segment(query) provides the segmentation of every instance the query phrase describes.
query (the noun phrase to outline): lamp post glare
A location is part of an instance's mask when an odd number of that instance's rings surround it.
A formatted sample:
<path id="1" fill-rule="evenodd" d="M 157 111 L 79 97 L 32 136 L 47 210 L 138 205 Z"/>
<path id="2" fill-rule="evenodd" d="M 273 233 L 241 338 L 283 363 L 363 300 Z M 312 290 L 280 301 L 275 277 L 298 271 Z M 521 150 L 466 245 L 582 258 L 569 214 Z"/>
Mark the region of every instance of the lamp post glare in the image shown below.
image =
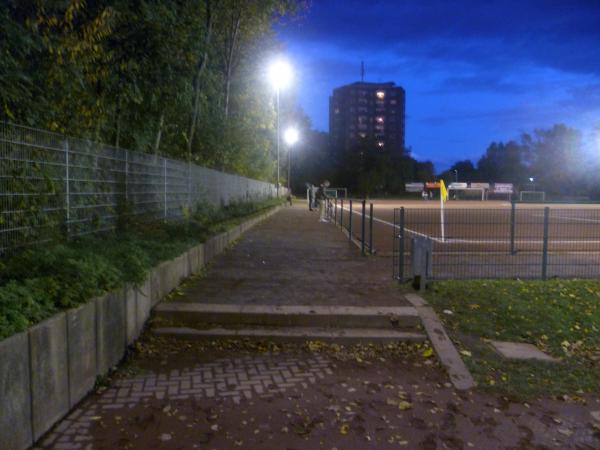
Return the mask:
<path id="1" fill-rule="evenodd" d="M 299 138 L 299 134 L 296 128 L 290 127 L 284 132 L 284 139 L 287 145 L 290 146 L 294 145 L 298 140 Z"/>
<path id="2" fill-rule="evenodd" d="M 298 142 L 299 138 L 299 133 L 297 129 L 293 127 L 290 127 L 285 130 L 284 135 L 284 139 L 288 147 L 288 183 L 287 181 L 288 195 L 292 194 L 291 193 L 290 189 L 291 183 L 291 149 L 294 144 Z"/>
<path id="3" fill-rule="evenodd" d="M 279 91 L 279 90 L 287 88 L 291 83 L 293 77 L 293 73 L 291 67 L 287 61 L 280 59 L 272 63 L 269 69 L 269 78 L 274 88 Z"/>
<path id="4" fill-rule="evenodd" d="M 280 173 L 280 160 L 279 156 L 280 138 L 280 109 L 279 104 L 280 90 L 288 87 L 291 82 L 293 74 L 291 67 L 284 59 L 278 59 L 270 65 L 268 73 L 270 81 L 276 91 L 277 127 L 276 133 L 277 133 L 276 141 L 277 157 L 277 197 L 279 197 Z"/>

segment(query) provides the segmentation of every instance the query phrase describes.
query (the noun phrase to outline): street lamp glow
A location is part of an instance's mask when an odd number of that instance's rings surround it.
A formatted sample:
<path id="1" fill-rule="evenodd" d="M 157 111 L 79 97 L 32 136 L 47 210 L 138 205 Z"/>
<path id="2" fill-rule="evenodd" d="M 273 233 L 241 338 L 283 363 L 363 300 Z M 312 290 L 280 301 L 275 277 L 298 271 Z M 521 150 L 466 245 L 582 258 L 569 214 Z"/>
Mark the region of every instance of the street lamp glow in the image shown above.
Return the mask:
<path id="1" fill-rule="evenodd" d="M 299 139 L 299 134 L 297 129 L 292 127 L 290 127 L 285 130 L 284 135 L 284 139 L 287 145 L 290 146 L 294 145 Z"/>
<path id="2" fill-rule="evenodd" d="M 530 176 L 529 181 L 533 183 L 534 182 L 534 178 L 532 176 L 531 178 Z"/>
<path id="3" fill-rule="evenodd" d="M 272 63 L 269 69 L 268 75 L 271 83 L 276 90 L 284 89 L 290 85 L 293 77 L 293 73 L 290 64 L 286 61 L 282 59 L 278 59 Z"/>

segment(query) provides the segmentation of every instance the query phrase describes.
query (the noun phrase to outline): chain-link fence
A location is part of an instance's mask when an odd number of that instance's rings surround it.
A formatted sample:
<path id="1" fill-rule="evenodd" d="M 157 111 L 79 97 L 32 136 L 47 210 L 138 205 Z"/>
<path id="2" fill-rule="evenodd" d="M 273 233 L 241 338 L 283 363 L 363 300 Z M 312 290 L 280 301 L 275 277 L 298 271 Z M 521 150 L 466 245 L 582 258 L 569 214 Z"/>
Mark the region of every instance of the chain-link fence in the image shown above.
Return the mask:
<path id="1" fill-rule="evenodd" d="M 394 210 L 394 272 L 397 278 L 404 281 L 413 277 L 416 273 L 415 261 L 427 260 L 427 279 L 457 279 L 498 278 L 545 279 L 556 277 L 575 278 L 600 278 L 600 208 L 596 205 L 573 205 L 558 207 L 517 208 L 513 203 L 511 208 L 434 209 L 402 208 Z M 414 248 L 430 248 L 430 255 L 415 255 Z"/>
<path id="2" fill-rule="evenodd" d="M 262 200 L 276 196 L 276 185 L 222 172 L 155 155 L 116 148 L 90 141 L 70 138 L 46 131 L 0 122 L 0 252 L 51 239 L 53 234 L 60 233 L 73 236 L 114 229 L 120 215 L 134 216 L 142 220 L 180 220 L 200 202 L 223 206 L 232 202 Z"/>

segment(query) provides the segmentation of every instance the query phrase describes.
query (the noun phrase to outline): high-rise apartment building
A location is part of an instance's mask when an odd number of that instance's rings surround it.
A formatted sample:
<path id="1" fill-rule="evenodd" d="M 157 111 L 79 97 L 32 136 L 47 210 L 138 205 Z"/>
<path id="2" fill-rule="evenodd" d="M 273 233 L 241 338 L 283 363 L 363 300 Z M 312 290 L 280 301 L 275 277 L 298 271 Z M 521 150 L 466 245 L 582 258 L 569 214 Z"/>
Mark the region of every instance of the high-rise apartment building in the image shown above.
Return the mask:
<path id="1" fill-rule="evenodd" d="M 356 82 L 351 84 L 334 89 L 333 94 L 330 98 L 329 132 L 333 148 L 338 151 L 347 152 L 359 147 L 364 143 L 373 144 L 378 149 L 396 154 L 403 154 L 405 143 L 405 90 L 393 82 L 379 83 Z"/>

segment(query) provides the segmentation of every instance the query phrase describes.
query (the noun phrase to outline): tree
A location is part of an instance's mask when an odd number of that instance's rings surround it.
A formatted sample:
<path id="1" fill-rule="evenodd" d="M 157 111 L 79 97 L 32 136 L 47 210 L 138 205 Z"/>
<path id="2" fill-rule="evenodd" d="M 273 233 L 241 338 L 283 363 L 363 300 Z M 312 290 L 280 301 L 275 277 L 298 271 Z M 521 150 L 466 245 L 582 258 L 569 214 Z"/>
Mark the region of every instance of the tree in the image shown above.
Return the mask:
<path id="1" fill-rule="evenodd" d="M 125 0 L 65 0 L 61 1 L 13 0 L 0 4 L 0 25 L 3 31 L 0 41 L 0 118 L 137 150 L 161 153 L 217 168 L 272 181 L 275 167 L 272 154 L 274 130 L 273 104 L 268 88 L 259 75 L 266 56 L 278 46 L 272 27 L 274 23 L 294 14 L 306 5 L 302 0 L 148 0 L 133 2 Z"/>

